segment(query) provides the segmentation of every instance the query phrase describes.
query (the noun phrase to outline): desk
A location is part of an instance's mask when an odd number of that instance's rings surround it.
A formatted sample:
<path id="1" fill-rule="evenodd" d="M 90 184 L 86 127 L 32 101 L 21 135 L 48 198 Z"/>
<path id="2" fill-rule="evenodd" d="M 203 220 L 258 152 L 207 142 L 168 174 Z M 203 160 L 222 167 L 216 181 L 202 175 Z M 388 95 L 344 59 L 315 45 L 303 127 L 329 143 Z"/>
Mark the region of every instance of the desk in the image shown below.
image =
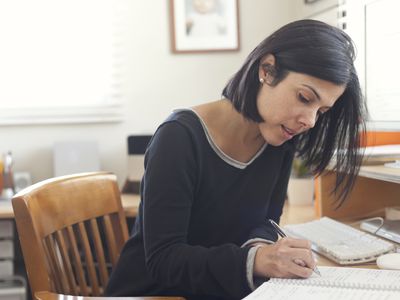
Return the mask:
<path id="1" fill-rule="evenodd" d="M 121 197 L 122 203 L 125 213 L 127 217 L 136 217 L 138 210 L 140 202 L 140 195 L 134 194 L 122 194 Z M 7 201 L 1 200 L 0 203 L 0 219 L 13 219 L 14 217 L 11 201 Z"/>
<path id="2" fill-rule="evenodd" d="M 39 292 L 35 294 L 35 298 L 39 300 L 184 300 L 184 298 L 178 297 L 160 297 L 156 296 L 148 297 L 94 297 L 78 296 L 74 296 L 59 294 L 48 292 Z"/>
<path id="3" fill-rule="evenodd" d="M 124 209 L 126 217 L 135 217 L 137 216 L 140 202 L 140 195 L 136 194 L 122 194 L 121 197 L 122 205 Z"/>
<path id="4" fill-rule="evenodd" d="M 374 166 L 362 166 L 359 175 L 356 180 L 354 188 L 350 193 L 348 198 L 339 210 L 335 210 L 335 197 L 330 193 L 335 182 L 336 173 L 332 171 L 328 171 L 321 176 L 317 178 L 316 190 L 317 206 L 316 208 L 318 217 L 327 216 L 332 218 L 341 220 L 360 219 L 375 216 L 384 216 L 384 207 L 391 206 L 396 206 L 400 205 L 400 169 L 390 168 L 379 165 Z"/>
<path id="5" fill-rule="evenodd" d="M 13 219 L 14 217 L 13 209 L 12 208 L 11 201 L 0 200 L 0 219 Z"/>

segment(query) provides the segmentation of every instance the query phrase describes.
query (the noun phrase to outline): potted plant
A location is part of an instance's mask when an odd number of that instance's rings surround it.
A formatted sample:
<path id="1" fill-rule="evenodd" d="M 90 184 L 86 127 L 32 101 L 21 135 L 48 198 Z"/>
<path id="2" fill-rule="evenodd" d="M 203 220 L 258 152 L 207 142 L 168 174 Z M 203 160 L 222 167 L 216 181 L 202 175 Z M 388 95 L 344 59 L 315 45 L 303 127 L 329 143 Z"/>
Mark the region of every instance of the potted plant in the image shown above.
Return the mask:
<path id="1" fill-rule="evenodd" d="M 304 161 L 300 157 L 295 157 L 292 165 L 292 169 L 291 176 L 289 180 L 288 189 L 288 198 L 289 204 L 294 205 L 311 205 L 313 201 L 314 195 L 314 180 L 309 168 L 306 166 Z"/>

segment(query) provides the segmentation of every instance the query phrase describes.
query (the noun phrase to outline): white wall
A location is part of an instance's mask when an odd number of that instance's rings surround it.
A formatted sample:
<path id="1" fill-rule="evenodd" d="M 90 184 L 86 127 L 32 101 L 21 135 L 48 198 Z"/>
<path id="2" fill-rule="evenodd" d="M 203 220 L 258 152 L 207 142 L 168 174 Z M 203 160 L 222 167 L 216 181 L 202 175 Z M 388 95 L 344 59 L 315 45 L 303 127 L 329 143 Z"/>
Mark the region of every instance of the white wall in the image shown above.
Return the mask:
<path id="1" fill-rule="evenodd" d="M 125 121 L 121 123 L 30 126 L 0 126 L 0 153 L 12 150 L 15 161 L 15 171 L 27 171 L 31 173 L 33 183 L 53 176 L 52 149 L 54 141 L 83 140 L 95 140 L 99 143 L 102 169 L 116 173 L 120 184 L 124 182 L 127 172 L 127 152 L 126 139 L 129 134 L 152 133 L 158 124 L 163 121 L 174 108 L 187 107 L 220 98 L 221 91 L 229 77 L 238 69 L 246 56 L 259 42 L 273 31 L 291 20 L 295 13 L 291 5 L 291 0 L 239 0 L 241 51 L 231 52 L 200 54 L 172 54 L 170 50 L 169 11 L 169 1 L 151 1 L 133 0 L 127 2 L 130 7 L 131 19 L 130 17 L 131 39 L 128 50 L 130 57 L 127 68 L 128 72 L 128 81 L 125 88 Z"/>

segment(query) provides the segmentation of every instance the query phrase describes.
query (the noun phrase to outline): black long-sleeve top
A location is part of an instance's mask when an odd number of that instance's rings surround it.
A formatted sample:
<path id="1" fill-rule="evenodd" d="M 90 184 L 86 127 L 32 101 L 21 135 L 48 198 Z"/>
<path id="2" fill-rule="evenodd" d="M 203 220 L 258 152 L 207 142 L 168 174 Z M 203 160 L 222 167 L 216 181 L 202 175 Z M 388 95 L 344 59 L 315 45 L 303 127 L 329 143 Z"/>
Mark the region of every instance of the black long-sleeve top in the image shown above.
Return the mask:
<path id="1" fill-rule="evenodd" d="M 266 146 L 248 163 L 237 162 L 226 155 L 214 144 L 205 125 L 195 112 L 188 110 L 181 110 L 173 113 L 157 130 L 146 152 L 145 159 L 145 172 L 141 187 L 141 202 L 138 215 L 130 238 L 123 249 L 118 263 L 111 276 L 106 292 L 107 296 L 126 296 L 169 295 L 182 296 L 188 299 L 239 299 L 251 292 L 246 277 L 246 263 L 249 247 L 239 247 L 251 238 L 276 240 L 277 236 L 267 222 L 269 218 L 279 222 L 287 187 L 293 155 L 293 145 L 287 143 L 278 147 Z"/>

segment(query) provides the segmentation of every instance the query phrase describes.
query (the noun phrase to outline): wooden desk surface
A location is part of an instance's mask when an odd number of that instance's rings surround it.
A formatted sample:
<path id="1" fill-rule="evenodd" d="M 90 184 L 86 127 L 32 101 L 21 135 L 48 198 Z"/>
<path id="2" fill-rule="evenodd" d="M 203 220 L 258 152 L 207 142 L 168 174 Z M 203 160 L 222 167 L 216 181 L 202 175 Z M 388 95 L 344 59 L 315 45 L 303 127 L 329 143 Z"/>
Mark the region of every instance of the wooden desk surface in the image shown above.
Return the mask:
<path id="1" fill-rule="evenodd" d="M 0 219 L 10 219 L 14 218 L 14 215 L 11 203 L 11 201 L 5 200 L 0 200 Z"/>
<path id="2" fill-rule="evenodd" d="M 125 213 L 125 215 L 128 217 L 135 217 L 137 216 L 140 202 L 140 195 L 136 194 L 123 194 L 121 195 L 122 205 L 124 209 Z"/>
<path id="3" fill-rule="evenodd" d="M 78 296 L 74 296 L 59 294 L 48 292 L 37 292 L 34 297 L 38 300 L 184 300 L 184 298 L 178 297 L 160 297 L 156 296 L 152 297 L 94 297 Z"/>
<path id="4" fill-rule="evenodd" d="M 135 194 L 122 194 L 121 197 L 122 203 L 125 213 L 127 217 L 136 217 L 138 210 L 140 202 L 140 196 Z M 12 206 L 11 201 L 5 200 L 0 200 L 0 219 L 13 219 L 14 215 Z"/>

